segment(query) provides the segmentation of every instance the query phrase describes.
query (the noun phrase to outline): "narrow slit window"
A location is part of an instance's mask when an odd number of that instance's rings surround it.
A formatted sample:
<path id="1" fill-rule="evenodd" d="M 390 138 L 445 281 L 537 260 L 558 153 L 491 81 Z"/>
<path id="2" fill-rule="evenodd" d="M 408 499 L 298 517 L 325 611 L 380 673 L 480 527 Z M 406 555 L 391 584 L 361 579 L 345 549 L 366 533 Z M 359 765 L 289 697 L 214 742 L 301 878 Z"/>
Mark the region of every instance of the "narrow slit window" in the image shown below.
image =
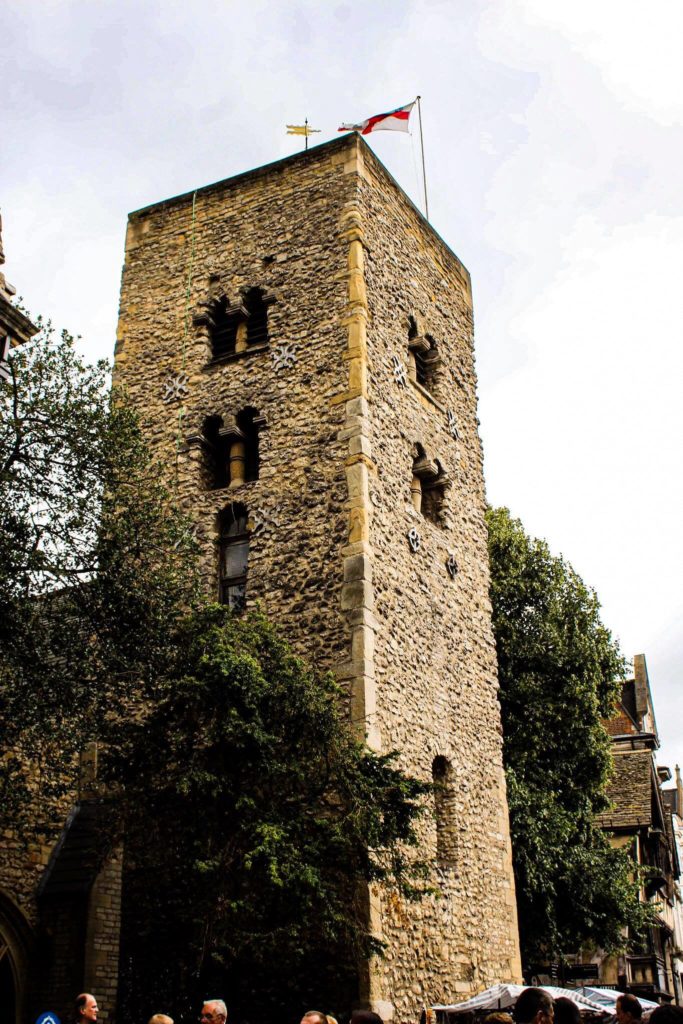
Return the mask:
<path id="1" fill-rule="evenodd" d="M 455 794 L 453 783 L 453 776 L 451 764 L 446 757 L 440 755 L 434 758 L 432 765 L 432 778 L 434 789 L 434 805 L 436 824 L 436 859 L 439 867 L 446 868 L 455 866 L 456 862 L 457 842 Z"/>

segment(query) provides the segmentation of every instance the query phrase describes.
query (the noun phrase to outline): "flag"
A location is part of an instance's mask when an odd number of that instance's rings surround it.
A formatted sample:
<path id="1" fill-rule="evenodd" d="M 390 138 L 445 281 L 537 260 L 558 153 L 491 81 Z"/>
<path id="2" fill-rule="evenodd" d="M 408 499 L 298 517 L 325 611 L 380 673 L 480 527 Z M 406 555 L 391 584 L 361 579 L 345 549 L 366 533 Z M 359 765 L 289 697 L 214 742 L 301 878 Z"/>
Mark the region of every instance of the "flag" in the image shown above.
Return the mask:
<path id="1" fill-rule="evenodd" d="M 286 125 L 287 130 L 287 134 L 308 136 L 314 133 L 320 133 L 321 130 L 312 128 L 306 124 L 304 125 Z"/>
<path id="2" fill-rule="evenodd" d="M 373 116 L 358 124 L 343 124 L 337 131 L 358 131 L 364 135 L 376 130 L 388 130 L 409 132 L 409 119 L 410 113 L 416 101 L 392 111 Z"/>

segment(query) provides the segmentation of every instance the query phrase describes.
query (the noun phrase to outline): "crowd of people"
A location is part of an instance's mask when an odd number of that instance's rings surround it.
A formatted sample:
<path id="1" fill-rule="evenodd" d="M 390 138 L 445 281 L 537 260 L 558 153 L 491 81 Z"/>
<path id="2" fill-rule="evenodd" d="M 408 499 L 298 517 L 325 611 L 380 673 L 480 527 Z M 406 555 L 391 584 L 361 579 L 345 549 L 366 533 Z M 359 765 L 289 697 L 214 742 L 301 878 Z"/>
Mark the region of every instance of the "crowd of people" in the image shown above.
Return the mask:
<path id="1" fill-rule="evenodd" d="M 581 1024 L 581 1010 L 579 1004 L 566 997 L 554 998 L 542 988 L 529 987 L 521 993 L 511 1013 L 503 1012 L 491 1012 L 485 1017 L 484 1024 Z M 641 1024 L 644 1015 L 640 1001 L 633 994 L 624 993 L 616 1001 L 615 1016 L 617 1024 Z M 649 1014 L 648 1024 L 683 1024 L 683 1007 L 674 1005 L 660 1005 Z"/>
<path id="2" fill-rule="evenodd" d="M 485 1017 L 484 1024 L 581 1024 L 581 1013 L 579 1005 L 571 999 L 564 997 L 554 999 L 542 988 L 531 987 L 524 990 L 519 997 L 511 1013 L 498 1011 L 490 1013 Z M 641 1024 L 644 1016 L 640 1001 L 633 994 L 623 994 L 616 1000 L 616 1024 Z M 97 1024 L 99 1009 L 95 997 L 89 993 L 82 993 L 76 998 L 73 1024 Z M 204 1000 L 199 1017 L 200 1024 L 226 1024 L 228 1016 L 226 1003 L 221 999 Z M 674 1005 L 661 1005 L 649 1014 L 648 1024 L 683 1024 L 683 1007 Z M 335 1018 L 318 1010 L 308 1010 L 301 1019 L 300 1024 L 339 1024 Z M 350 1024 L 385 1024 L 377 1013 L 367 1010 L 357 1010 L 352 1013 Z M 147 1024 L 174 1024 L 173 1018 L 163 1013 L 157 1013 L 150 1018 Z"/>
<path id="3" fill-rule="evenodd" d="M 99 1009 L 95 996 L 90 993 L 81 993 L 76 999 L 74 1007 L 73 1024 L 97 1024 Z M 199 1017 L 200 1024 L 226 1024 L 228 1015 L 226 1003 L 221 999 L 204 1000 Z M 339 1024 L 335 1017 L 316 1010 L 305 1011 L 299 1024 Z M 350 1024 L 384 1024 L 379 1015 L 369 1010 L 357 1010 L 352 1013 Z M 164 1013 L 157 1013 L 150 1018 L 147 1024 L 174 1024 L 173 1018 Z"/>

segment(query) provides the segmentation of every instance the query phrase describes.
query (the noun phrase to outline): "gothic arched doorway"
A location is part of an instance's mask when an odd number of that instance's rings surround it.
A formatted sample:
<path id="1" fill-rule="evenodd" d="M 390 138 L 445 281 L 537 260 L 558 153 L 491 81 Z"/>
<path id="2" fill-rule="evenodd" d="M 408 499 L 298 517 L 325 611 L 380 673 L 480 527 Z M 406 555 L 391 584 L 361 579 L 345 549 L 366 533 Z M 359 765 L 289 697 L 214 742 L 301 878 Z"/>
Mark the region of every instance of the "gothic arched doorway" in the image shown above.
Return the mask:
<path id="1" fill-rule="evenodd" d="M 13 901 L 0 891 L 0 1024 L 21 1024 L 26 993 L 26 984 L 31 936 L 31 930 L 22 913 Z"/>
<path id="2" fill-rule="evenodd" d="M 17 1024 L 17 994 L 13 967 L 10 958 L 9 948 L 0 937 L 0 1024 Z"/>

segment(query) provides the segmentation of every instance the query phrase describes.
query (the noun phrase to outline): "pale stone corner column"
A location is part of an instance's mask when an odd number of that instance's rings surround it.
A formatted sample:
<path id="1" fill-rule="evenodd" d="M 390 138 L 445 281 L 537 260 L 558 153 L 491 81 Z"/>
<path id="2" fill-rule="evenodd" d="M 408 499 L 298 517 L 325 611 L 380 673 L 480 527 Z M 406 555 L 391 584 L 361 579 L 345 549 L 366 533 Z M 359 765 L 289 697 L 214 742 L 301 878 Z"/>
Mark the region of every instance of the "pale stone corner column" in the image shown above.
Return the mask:
<path id="1" fill-rule="evenodd" d="M 368 309 L 364 275 L 364 255 L 361 211 L 354 201 L 343 206 L 340 222 L 340 236 L 349 243 L 346 272 L 348 305 L 344 323 L 347 329 L 348 346 L 344 356 L 349 368 L 348 390 L 332 401 L 345 403 L 345 422 L 337 438 L 348 441 L 348 452 L 345 463 L 348 494 L 346 506 L 349 512 L 347 542 L 342 550 L 343 568 L 342 605 L 351 633 L 351 648 L 348 660 L 337 667 L 337 678 L 348 686 L 352 724 L 373 749 L 380 749 L 380 738 L 377 720 L 374 663 L 374 642 L 377 625 L 374 613 L 374 596 L 372 580 L 373 553 L 370 538 L 371 506 L 369 495 L 369 476 L 377 471 L 372 458 L 369 430 L 367 391 L 368 363 L 366 330 Z"/>
<path id="2" fill-rule="evenodd" d="M 516 892 L 513 864 L 512 845 L 510 831 L 506 781 L 504 769 L 501 764 L 498 770 L 497 782 L 499 793 L 500 822 L 499 826 L 502 845 L 502 860 L 503 872 L 506 879 L 504 900 L 509 912 L 509 940 L 511 952 L 509 959 L 509 979 L 514 984 L 523 984 Z"/>
<path id="3" fill-rule="evenodd" d="M 349 365 L 348 390 L 332 401 L 345 403 L 345 421 L 337 439 L 349 442 L 345 463 L 348 494 L 346 505 L 349 514 L 347 542 L 342 549 L 343 575 L 341 602 L 351 633 L 350 658 L 337 667 L 337 679 L 348 686 L 352 725 L 374 751 L 382 748 L 376 709 L 374 650 L 376 627 L 372 573 L 373 550 L 370 539 L 371 507 L 369 492 L 369 478 L 377 470 L 372 458 L 369 426 L 367 328 L 368 308 L 364 274 L 364 240 L 361 211 L 357 203 L 353 201 L 344 205 L 340 219 L 340 237 L 348 243 L 347 270 L 342 274 L 347 283 L 347 312 L 343 322 L 347 329 L 348 346 L 344 356 Z M 371 960 L 360 965 L 359 994 L 361 1004 L 378 1012 L 384 1021 L 392 1021 L 394 1014 L 394 1006 L 383 997 L 380 975 Z M 382 940 L 382 916 L 380 893 L 375 887 L 368 887 L 362 896 L 366 904 L 368 925 L 372 934 Z M 344 166 L 344 173 L 363 175 L 362 153 L 357 142 L 354 155 Z"/>
<path id="4" fill-rule="evenodd" d="M 121 919 L 121 904 L 123 857 L 123 845 L 118 845 L 109 854 L 93 883 L 88 902 L 85 945 L 84 990 L 97 993 L 102 1009 L 100 1016 L 105 1024 L 115 1019 L 118 986 Z"/>

